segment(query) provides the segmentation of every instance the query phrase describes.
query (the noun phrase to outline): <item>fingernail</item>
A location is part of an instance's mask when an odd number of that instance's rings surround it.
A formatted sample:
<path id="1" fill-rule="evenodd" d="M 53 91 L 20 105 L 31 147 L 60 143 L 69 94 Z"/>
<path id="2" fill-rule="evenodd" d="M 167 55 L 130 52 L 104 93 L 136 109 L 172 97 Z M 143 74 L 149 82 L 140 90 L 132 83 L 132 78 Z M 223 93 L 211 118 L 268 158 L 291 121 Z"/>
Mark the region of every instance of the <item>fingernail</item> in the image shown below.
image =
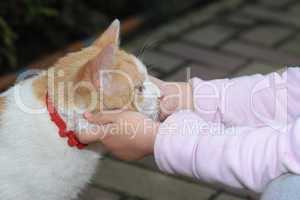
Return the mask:
<path id="1" fill-rule="evenodd" d="M 89 112 L 85 112 L 84 115 L 85 118 L 89 118 L 93 115 Z"/>

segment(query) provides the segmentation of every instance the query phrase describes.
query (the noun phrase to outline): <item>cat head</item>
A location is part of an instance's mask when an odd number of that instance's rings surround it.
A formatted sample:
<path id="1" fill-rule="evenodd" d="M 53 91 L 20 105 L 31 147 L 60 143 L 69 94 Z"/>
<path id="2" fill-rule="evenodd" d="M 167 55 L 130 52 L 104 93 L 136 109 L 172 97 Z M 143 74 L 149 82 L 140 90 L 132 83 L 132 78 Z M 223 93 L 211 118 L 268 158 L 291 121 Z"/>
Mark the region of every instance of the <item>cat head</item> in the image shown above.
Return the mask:
<path id="1" fill-rule="evenodd" d="M 101 36 L 97 39 L 88 47 L 77 52 L 71 53 L 64 57 L 58 60 L 54 66 L 48 70 L 48 90 L 56 106 L 60 109 L 71 111 L 95 111 L 99 112 L 112 111 L 118 109 L 124 109 L 141 112 L 154 119 L 158 117 L 158 107 L 159 89 L 149 79 L 146 67 L 137 57 L 119 48 L 120 23 L 116 19 Z"/>

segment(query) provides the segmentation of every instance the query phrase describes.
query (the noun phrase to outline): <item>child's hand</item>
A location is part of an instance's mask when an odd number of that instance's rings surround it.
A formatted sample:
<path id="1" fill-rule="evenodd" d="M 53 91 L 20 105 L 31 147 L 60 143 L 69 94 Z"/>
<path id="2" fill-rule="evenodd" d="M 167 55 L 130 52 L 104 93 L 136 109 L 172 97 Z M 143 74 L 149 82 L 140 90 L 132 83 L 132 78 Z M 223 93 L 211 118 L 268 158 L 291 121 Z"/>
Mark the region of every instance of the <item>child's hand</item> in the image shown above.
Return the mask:
<path id="1" fill-rule="evenodd" d="M 107 150 L 117 157 L 124 160 L 135 160 L 140 159 L 144 157 L 153 153 L 154 144 L 159 125 L 159 123 L 152 120 L 139 113 L 135 112 L 126 111 L 124 112 L 119 112 L 112 114 L 96 114 L 86 113 L 85 118 L 91 123 L 98 124 L 97 130 L 90 130 L 85 133 L 82 133 L 78 135 L 79 140 L 83 143 L 100 142 L 105 146 Z"/>
<path id="2" fill-rule="evenodd" d="M 151 81 L 156 84 L 159 88 L 161 92 L 160 107 L 160 120 L 164 120 L 167 117 L 173 113 L 178 110 L 187 109 L 193 109 L 192 90 L 190 83 L 182 82 L 166 82 L 156 78 L 152 77 L 150 77 Z"/>

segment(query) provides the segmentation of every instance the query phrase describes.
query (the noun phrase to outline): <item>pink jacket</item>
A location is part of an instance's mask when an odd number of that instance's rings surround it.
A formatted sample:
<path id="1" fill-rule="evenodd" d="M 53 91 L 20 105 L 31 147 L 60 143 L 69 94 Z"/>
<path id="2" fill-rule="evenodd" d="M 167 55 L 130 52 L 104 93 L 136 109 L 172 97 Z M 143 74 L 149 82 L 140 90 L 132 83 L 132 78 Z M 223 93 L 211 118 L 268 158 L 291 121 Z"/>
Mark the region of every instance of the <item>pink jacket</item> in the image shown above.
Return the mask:
<path id="1" fill-rule="evenodd" d="M 246 188 L 258 193 L 262 192 L 268 183 L 275 178 L 286 173 L 293 173 L 300 174 L 300 116 L 300 79 L 300 68 L 289 68 L 283 74 L 273 73 L 265 76 L 261 75 L 246 76 L 232 79 L 205 81 L 195 78 L 191 80 L 195 111 L 180 111 L 168 117 L 161 125 L 155 144 L 155 160 L 160 169 L 166 172 L 186 175 L 212 183 L 222 184 L 236 188 Z"/>

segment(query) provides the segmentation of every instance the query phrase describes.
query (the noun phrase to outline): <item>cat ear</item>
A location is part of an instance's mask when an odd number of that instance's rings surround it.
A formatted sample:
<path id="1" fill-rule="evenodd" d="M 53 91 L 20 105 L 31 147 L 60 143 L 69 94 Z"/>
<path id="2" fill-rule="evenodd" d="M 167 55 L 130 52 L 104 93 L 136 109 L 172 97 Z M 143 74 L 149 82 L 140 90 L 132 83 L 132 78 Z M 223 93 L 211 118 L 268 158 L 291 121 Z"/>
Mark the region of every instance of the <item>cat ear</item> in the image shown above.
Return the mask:
<path id="1" fill-rule="evenodd" d="M 99 54 L 85 65 L 85 69 L 86 69 L 88 73 L 92 83 L 95 87 L 99 88 L 102 83 L 104 88 L 105 86 L 106 88 L 106 84 L 110 84 L 111 80 L 110 81 L 111 78 L 107 72 L 105 71 L 107 70 L 111 70 L 113 69 L 115 56 L 117 49 L 115 45 L 113 44 L 109 44 L 103 48 Z"/>
<path id="2" fill-rule="evenodd" d="M 105 46 L 109 44 L 114 44 L 115 46 L 119 46 L 119 42 L 120 28 L 120 21 L 117 19 L 115 19 L 112 23 L 107 29 L 93 44 L 95 46 L 100 47 L 98 48 L 102 48 Z"/>

